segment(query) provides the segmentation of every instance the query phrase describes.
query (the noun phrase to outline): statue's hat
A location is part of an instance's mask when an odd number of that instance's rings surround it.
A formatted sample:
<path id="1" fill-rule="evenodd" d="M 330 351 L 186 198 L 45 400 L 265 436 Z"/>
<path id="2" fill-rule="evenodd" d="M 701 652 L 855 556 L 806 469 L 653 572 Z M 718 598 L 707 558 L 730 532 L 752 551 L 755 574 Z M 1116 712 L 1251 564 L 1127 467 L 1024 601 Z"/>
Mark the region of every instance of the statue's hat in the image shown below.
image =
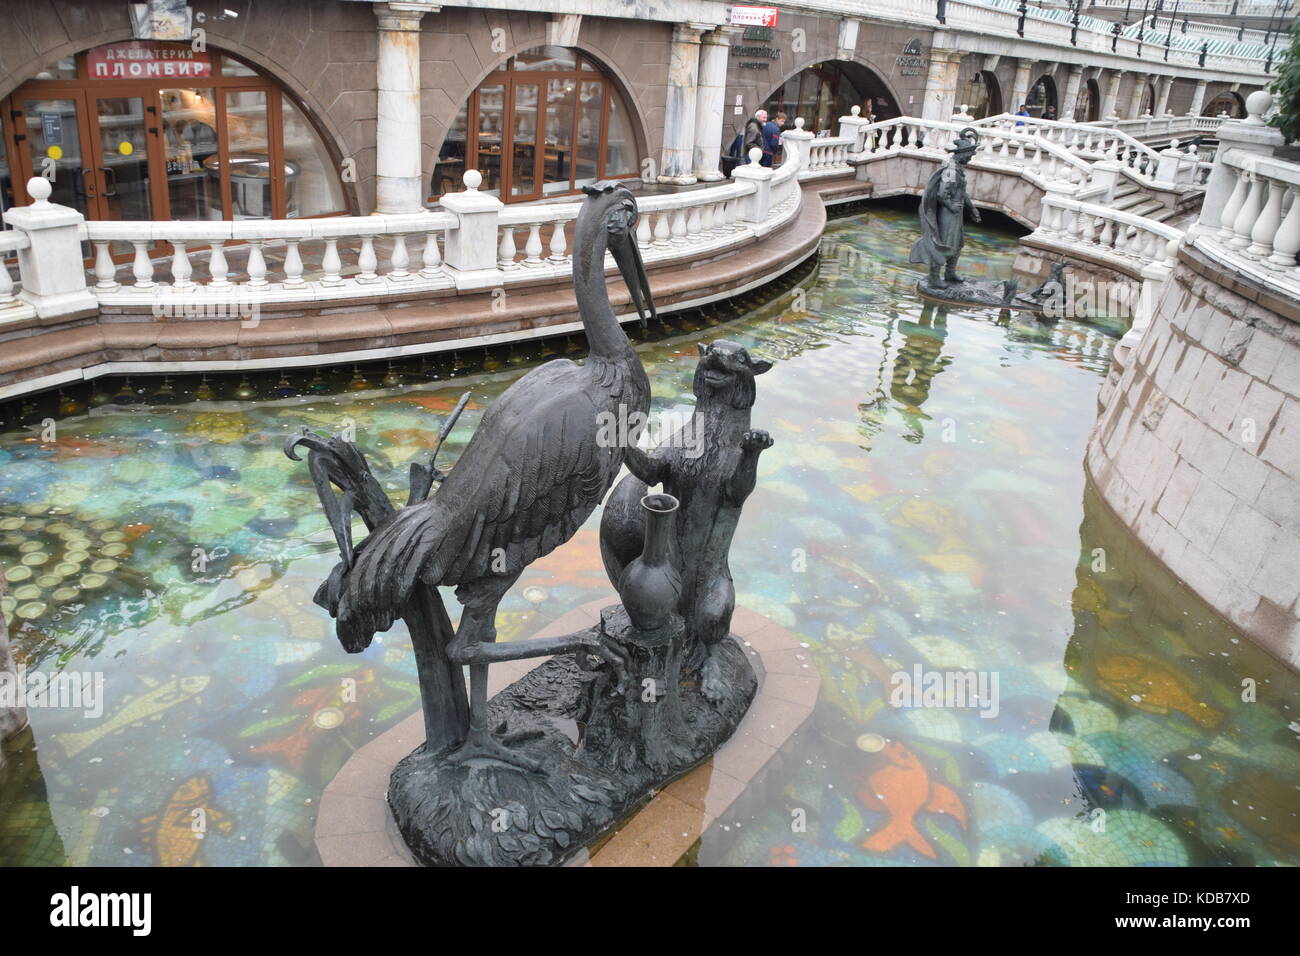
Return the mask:
<path id="1" fill-rule="evenodd" d="M 960 131 L 953 144 L 945 148 L 947 152 L 954 153 L 971 152 L 978 148 L 978 131 L 972 127 L 966 127 Z"/>

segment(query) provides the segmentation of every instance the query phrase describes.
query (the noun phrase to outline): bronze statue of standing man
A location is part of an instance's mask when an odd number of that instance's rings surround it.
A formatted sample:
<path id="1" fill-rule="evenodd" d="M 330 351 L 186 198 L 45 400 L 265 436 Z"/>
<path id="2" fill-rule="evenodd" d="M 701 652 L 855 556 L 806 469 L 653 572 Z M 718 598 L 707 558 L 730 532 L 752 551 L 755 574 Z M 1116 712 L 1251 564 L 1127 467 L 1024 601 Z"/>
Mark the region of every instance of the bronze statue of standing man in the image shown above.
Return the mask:
<path id="1" fill-rule="evenodd" d="M 975 223 L 981 222 L 980 214 L 971 201 L 967 191 L 965 169 L 978 147 L 978 132 L 969 127 L 962 130 L 952 145 L 946 147 L 951 157 L 930 177 L 923 194 L 920 209 L 921 235 L 911 249 L 910 262 L 929 266 L 929 278 L 922 283 L 933 289 L 942 289 L 962 282 L 955 270 L 963 243 L 964 216 L 968 208 Z"/>

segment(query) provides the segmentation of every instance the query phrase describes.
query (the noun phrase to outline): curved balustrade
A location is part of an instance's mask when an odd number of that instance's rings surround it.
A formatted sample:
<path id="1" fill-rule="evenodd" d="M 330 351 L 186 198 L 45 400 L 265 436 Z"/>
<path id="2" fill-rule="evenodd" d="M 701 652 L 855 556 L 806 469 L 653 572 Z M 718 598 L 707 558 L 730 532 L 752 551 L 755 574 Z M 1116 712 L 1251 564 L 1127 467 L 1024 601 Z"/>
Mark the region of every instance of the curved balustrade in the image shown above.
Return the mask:
<path id="1" fill-rule="evenodd" d="M 1018 116 L 1005 113 L 972 122 L 976 128 L 995 128 L 1040 136 L 1089 162 L 1105 160 L 1117 162 L 1122 166 L 1126 175 L 1147 186 L 1189 185 L 1196 186 L 1204 183 L 1209 171 L 1209 163 L 1202 167 L 1195 145 L 1190 143 L 1182 151 L 1184 158 L 1154 149 L 1117 127 Z M 1172 140 L 1170 148 L 1176 151 L 1180 148 L 1179 140 Z M 1161 175 L 1162 157 L 1171 161 L 1164 162 L 1163 179 Z"/>
<path id="2" fill-rule="evenodd" d="M 1138 272 L 1151 263 L 1173 265 L 1177 247 L 1184 237 L 1183 231 L 1151 219 L 1105 206 L 1081 201 L 1050 192 L 1043 197 L 1040 224 L 1030 238 L 1072 251 L 1104 256 L 1130 272 Z"/>
<path id="3" fill-rule="evenodd" d="M 219 296 L 252 295 L 265 300 L 336 299 L 373 296 L 382 292 L 449 288 L 453 285 L 442 269 L 441 235 L 458 224 L 456 216 L 448 213 L 417 213 L 404 215 L 340 217 L 306 220 L 252 220 L 229 222 L 148 222 L 86 221 L 83 233 L 95 249 L 93 292 L 104 302 L 124 305 L 182 296 Z M 130 283 L 121 283 L 112 251 L 126 243 L 134 249 Z M 319 276 L 306 279 L 302 245 L 307 244 L 319 254 Z M 242 242 L 244 266 L 238 273 L 231 270 L 227 245 Z M 195 280 L 191 255 L 206 248 L 206 280 Z M 149 250 L 159 242 L 171 245 L 170 260 L 154 260 Z M 265 254 L 270 243 L 284 250 L 278 266 L 272 269 Z M 381 254 L 376 245 L 381 241 L 385 247 Z"/>
<path id="4" fill-rule="evenodd" d="M 1042 137 L 1014 129 L 994 128 L 983 130 L 973 162 L 1014 166 L 1025 175 L 1043 184 L 1060 183 L 1080 187 L 1087 185 L 1091 175 L 1091 165 L 1065 148 Z M 904 116 L 866 126 L 864 151 L 853 155 L 855 159 L 870 161 L 887 157 L 908 149 L 941 154 L 961 130 L 973 124 L 930 120 Z"/>
<path id="5" fill-rule="evenodd" d="M 1293 297 L 1300 298 L 1300 271 L 1297 267 L 1297 255 L 1300 249 L 1300 165 L 1270 156 L 1229 148 L 1220 154 L 1218 161 L 1230 176 L 1228 198 L 1218 213 L 1202 217 L 1193 237 L 1196 246 L 1229 268 L 1246 274 L 1265 284 L 1280 287 Z"/>
<path id="6" fill-rule="evenodd" d="M 225 222 L 86 222 L 82 230 L 95 249 L 93 292 L 104 305 L 163 307 L 216 300 L 283 302 L 362 299 L 457 288 L 460 269 L 445 261 L 447 232 L 461 228 L 461 213 L 424 212 L 403 215 Z M 798 149 L 791 149 L 789 159 L 760 186 L 748 178 L 696 190 L 640 198 L 637 239 L 647 263 L 692 258 L 761 236 L 797 214 L 801 194 L 798 179 L 803 167 Z M 501 275 L 485 280 L 480 274 L 465 288 L 481 288 L 495 278 L 502 286 L 562 275 L 571 271 L 571 224 L 581 208 L 576 201 L 500 207 L 491 215 L 496 236 L 493 259 Z M 808 152 L 816 164 L 815 175 L 850 170 L 845 159 L 851 140 L 820 143 Z M 124 281 L 113 253 L 127 244 L 134 249 L 130 281 Z M 751 199 L 761 188 L 768 192 L 761 221 L 753 220 Z M 196 278 L 192 256 L 206 250 L 206 278 Z M 167 243 L 173 251 L 169 259 L 157 260 L 149 254 L 157 243 Z M 243 268 L 232 271 L 229 245 L 239 242 Z M 303 263 L 306 251 L 317 264 L 309 274 Z"/>

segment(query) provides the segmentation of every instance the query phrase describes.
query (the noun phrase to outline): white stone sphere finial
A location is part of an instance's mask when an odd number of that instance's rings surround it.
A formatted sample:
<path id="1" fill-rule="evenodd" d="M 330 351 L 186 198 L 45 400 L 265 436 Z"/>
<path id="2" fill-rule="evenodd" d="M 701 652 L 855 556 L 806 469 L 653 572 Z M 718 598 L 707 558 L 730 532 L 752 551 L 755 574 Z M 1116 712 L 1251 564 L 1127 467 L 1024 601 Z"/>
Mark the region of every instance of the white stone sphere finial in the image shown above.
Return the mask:
<path id="1" fill-rule="evenodd" d="M 752 147 L 749 151 L 749 165 L 757 166 L 760 165 L 762 154 L 763 156 L 762 150 L 758 147 Z"/>
<path id="2" fill-rule="evenodd" d="M 861 106 L 856 104 L 851 107 L 850 113 L 854 117 L 858 117 L 861 113 Z"/>
<path id="3" fill-rule="evenodd" d="M 1264 125 L 1263 115 L 1269 110 L 1273 103 L 1273 96 L 1265 90 L 1257 90 L 1246 98 L 1246 108 L 1248 115 L 1246 122 L 1252 125 Z"/>
<path id="4" fill-rule="evenodd" d="M 468 169 L 463 175 L 462 179 L 467 191 L 472 192 L 476 192 L 481 184 L 483 179 L 482 175 L 478 170 L 472 169 Z"/>
<path id="5" fill-rule="evenodd" d="M 48 201 L 52 191 L 51 182 L 42 176 L 36 176 L 28 180 L 26 184 L 26 191 L 33 200 L 33 206 L 46 206 L 51 205 Z"/>
<path id="6" fill-rule="evenodd" d="M 795 122 L 795 126 L 799 131 L 803 131 L 805 121 L 803 117 L 796 117 Z"/>

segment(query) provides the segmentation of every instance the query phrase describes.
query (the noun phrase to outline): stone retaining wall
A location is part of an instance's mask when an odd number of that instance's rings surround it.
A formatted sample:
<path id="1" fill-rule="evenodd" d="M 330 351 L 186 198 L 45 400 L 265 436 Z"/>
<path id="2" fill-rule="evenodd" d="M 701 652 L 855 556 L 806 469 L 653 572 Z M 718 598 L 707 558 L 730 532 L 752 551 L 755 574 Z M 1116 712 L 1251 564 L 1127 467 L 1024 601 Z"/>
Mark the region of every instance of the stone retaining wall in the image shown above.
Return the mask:
<path id="1" fill-rule="evenodd" d="M 1245 633 L 1294 668 L 1300 669 L 1300 313 L 1295 306 L 1228 274 L 1196 250 L 1183 249 L 1179 263 L 1156 303 L 1152 322 L 1105 401 L 1105 407 L 1090 440 L 1086 466 L 1100 494 L 1138 539 L 1190 588 Z"/>

